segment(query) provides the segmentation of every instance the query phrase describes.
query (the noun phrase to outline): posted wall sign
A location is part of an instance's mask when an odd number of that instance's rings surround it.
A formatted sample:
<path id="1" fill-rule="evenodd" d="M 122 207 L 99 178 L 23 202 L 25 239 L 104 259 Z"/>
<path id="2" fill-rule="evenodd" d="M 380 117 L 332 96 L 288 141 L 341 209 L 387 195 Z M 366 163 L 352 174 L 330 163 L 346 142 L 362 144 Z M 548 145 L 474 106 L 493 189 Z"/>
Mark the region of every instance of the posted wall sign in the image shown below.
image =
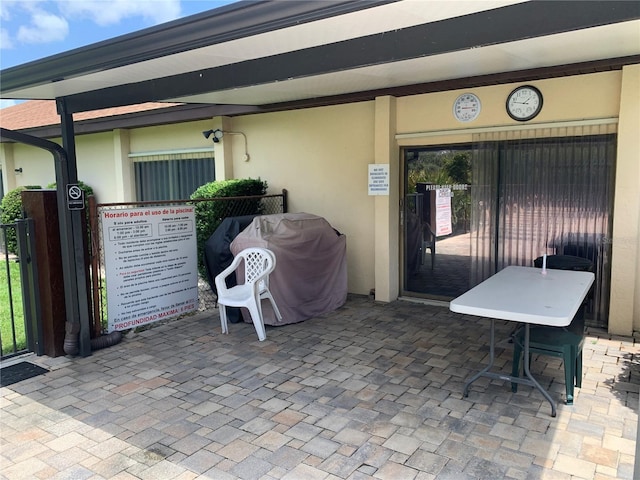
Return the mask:
<path id="1" fill-rule="evenodd" d="M 108 331 L 123 330 L 174 317 L 198 309 L 197 253 L 194 206 L 172 206 L 102 211 L 100 215 L 102 224 L 107 292 L 108 318 Z"/>
<path id="2" fill-rule="evenodd" d="M 368 195 L 389 195 L 389 164 L 368 164 Z"/>
<path id="3" fill-rule="evenodd" d="M 84 192 L 78 184 L 67 184 L 66 188 L 67 192 L 67 208 L 70 210 L 80 210 L 84 209 L 85 201 Z"/>

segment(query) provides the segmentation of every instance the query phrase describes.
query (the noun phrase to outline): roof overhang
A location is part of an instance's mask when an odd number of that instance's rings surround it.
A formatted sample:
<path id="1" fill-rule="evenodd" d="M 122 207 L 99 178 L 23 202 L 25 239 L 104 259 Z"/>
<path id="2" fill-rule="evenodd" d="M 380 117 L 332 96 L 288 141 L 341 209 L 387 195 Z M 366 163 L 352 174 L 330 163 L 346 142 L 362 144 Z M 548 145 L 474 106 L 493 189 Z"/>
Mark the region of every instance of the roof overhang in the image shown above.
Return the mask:
<path id="1" fill-rule="evenodd" d="M 264 108 L 278 104 L 299 102 L 421 84 L 453 82 L 460 79 L 575 64 L 589 64 L 614 59 L 621 63 L 640 63 L 640 2 L 481 0 L 472 1 L 378 0 L 332 1 L 327 0 L 237 2 L 221 8 L 2 71 L 1 97 L 17 99 L 64 99 L 69 113 L 154 101 L 214 104 L 237 111 L 252 111 L 237 106 Z"/>

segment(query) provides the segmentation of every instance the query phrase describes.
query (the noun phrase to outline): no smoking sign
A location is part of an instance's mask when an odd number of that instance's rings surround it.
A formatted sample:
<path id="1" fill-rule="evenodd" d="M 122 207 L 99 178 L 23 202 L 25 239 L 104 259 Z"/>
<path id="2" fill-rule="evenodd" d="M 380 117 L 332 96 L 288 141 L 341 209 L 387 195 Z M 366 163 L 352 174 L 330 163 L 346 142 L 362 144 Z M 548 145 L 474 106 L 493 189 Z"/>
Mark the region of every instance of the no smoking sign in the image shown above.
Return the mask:
<path id="1" fill-rule="evenodd" d="M 67 184 L 67 205 L 69 210 L 79 210 L 84 209 L 84 191 L 76 184 Z"/>

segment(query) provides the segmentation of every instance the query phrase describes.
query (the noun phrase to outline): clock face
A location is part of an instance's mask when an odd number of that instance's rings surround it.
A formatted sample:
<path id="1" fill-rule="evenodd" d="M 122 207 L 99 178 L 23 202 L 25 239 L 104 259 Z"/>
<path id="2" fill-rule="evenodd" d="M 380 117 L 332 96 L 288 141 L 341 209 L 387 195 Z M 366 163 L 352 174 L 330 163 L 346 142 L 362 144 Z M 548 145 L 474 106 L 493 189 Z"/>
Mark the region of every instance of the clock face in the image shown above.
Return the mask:
<path id="1" fill-rule="evenodd" d="M 475 94 L 469 93 L 464 93 L 455 100 L 453 107 L 453 114 L 456 119 L 461 122 L 467 122 L 475 120 L 479 116 L 481 108 L 481 103 L 479 99 Z"/>
<path id="2" fill-rule="evenodd" d="M 507 112 L 512 119 L 519 121 L 527 121 L 532 119 L 538 115 L 542 108 L 543 100 L 541 92 L 536 88 L 532 86 L 521 86 L 513 90 L 508 97 L 506 105 Z"/>

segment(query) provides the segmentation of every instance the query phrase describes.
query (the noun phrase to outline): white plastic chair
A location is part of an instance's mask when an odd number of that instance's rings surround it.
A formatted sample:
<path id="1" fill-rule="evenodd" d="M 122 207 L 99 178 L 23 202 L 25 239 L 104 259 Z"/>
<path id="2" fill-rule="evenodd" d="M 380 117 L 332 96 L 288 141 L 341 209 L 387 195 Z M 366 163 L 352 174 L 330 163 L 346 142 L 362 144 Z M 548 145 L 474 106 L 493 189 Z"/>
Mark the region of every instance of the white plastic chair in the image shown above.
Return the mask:
<path id="1" fill-rule="evenodd" d="M 282 317 L 269 288 L 269 274 L 275 269 L 276 259 L 272 251 L 262 248 L 247 248 L 238 253 L 231 264 L 214 278 L 218 296 L 217 300 L 220 307 L 220 314 L 222 333 L 228 333 L 226 306 L 233 307 L 244 307 L 248 309 L 260 341 L 266 340 L 266 335 L 261 305 L 261 299 L 269 299 L 279 322 Z M 244 264 L 244 283 L 231 287 L 227 287 L 225 278 L 238 269 L 241 264 Z"/>

